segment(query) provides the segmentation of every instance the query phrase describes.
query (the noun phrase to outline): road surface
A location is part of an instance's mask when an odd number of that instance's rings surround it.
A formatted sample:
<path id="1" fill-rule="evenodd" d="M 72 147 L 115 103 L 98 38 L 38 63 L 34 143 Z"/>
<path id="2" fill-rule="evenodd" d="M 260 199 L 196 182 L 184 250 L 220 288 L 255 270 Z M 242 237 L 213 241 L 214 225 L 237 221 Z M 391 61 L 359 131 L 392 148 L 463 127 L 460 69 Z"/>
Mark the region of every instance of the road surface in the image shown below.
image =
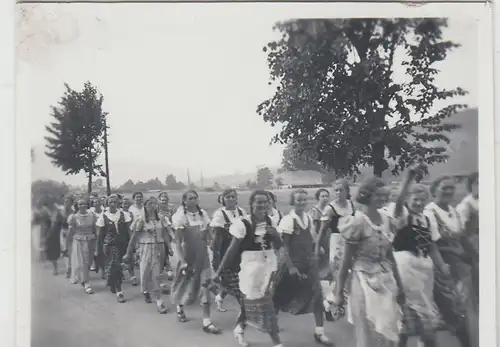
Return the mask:
<path id="1" fill-rule="evenodd" d="M 234 301 L 228 298 L 226 304 L 228 311 L 224 313 L 214 311 L 212 321 L 223 329 L 223 334 L 218 336 L 208 335 L 201 331 L 201 308 L 197 305 L 186 309 L 189 321 L 183 324 L 177 322 L 174 307 L 170 306 L 170 311 L 165 315 L 157 314 L 155 304 L 144 304 L 139 287 L 132 287 L 127 280 L 124 285 L 124 292 L 128 302 L 121 304 L 117 303 L 115 296 L 105 289 L 104 280 L 93 274 L 94 295 L 85 294 L 80 284 L 72 285 L 61 275 L 53 277 L 49 264 L 34 263 L 32 269 L 32 347 L 180 347 L 185 346 L 196 347 L 237 346 L 232 337 L 232 331 L 237 313 L 237 307 Z M 312 339 L 312 332 L 314 325 L 312 316 L 293 316 L 286 314 L 280 314 L 280 325 L 283 329 L 282 338 L 285 347 L 317 346 Z M 351 325 L 344 321 L 327 323 L 325 329 L 337 347 L 355 347 Z M 272 345 L 268 336 L 249 327 L 245 337 L 254 347 L 264 347 Z M 439 346 L 460 347 L 455 339 L 447 333 L 439 333 Z M 416 341 L 412 340 L 408 347 L 416 347 Z M 165 301 L 169 303 L 169 298 L 165 297 Z"/>

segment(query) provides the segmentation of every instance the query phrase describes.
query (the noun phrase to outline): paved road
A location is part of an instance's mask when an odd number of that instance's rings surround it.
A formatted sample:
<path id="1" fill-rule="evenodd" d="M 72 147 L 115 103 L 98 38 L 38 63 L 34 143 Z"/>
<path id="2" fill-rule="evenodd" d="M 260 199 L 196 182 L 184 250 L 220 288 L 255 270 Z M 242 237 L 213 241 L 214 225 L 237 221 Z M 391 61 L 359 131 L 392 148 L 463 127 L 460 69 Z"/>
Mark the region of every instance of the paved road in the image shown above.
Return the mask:
<path id="1" fill-rule="evenodd" d="M 177 322 L 173 310 L 165 315 L 158 315 L 154 304 L 145 304 L 140 293 L 139 287 L 133 287 L 127 282 L 124 287 L 125 296 L 129 300 L 123 304 L 118 304 L 114 295 L 105 290 L 104 281 L 94 276 L 94 294 L 90 296 L 84 293 L 81 285 L 72 285 L 62 275 L 53 276 L 48 265 L 38 263 L 33 265 L 32 284 L 32 347 L 176 347 L 186 346 L 197 347 L 236 346 L 231 333 L 238 308 L 233 300 L 227 300 L 228 313 L 213 312 L 212 320 L 224 330 L 223 335 L 215 336 L 204 334 L 200 328 L 201 307 L 197 306 L 189 307 L 186 312 L 191 321 L 183 324 Z M 290 347 L 316 346 L 312 339 L 313 318 L 306 316 L 299 317 L 283 314 L 280 318 L 280 324 L 283 329 L 282 336 L 284 346 Z M 338 347 L 355 347 L 352 330 L 346 321 L 327 324 L 326 331 Z M 271 346 L 269 337 L 250 327 L 246 335 L 248 341 L 255 347 Z M 443 332 L 439 338 L 439 346 L 459 347 L 454 338 Z M 408 347 L 416 347 L 415 341 L 411 341 Z"/>

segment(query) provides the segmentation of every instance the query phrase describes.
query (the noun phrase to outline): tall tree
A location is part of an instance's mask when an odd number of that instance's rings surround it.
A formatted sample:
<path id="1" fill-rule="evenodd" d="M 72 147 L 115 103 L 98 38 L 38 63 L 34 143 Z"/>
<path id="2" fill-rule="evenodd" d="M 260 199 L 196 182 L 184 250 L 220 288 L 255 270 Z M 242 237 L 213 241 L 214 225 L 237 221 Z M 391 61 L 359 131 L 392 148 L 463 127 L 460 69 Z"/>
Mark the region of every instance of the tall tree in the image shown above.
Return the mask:
<path id="1" fill-rule="evenodd" d="M 273 182 L 273 174 L 271 170 L 267 167 L 263 167 L 259 169 L 258 168 L 256 183 L 258 187 L 263 188 L 267 188 L 271 186 Z"/>
<path id="2" fill-rule="evenodd" d="M 46 154 L 56 166 L 61 168 L 67 174 L 77 174 L 84 170 L 88 179 L 88 194 L 92 192 L 92 179 L 94 175 L 99 175 L 103 173 L 101 165 L 96 162 L 101 152 L 106 113 L 102 109 L 103 97 L 90 82 L 86 82 L 82 91 L 78 92 L 70 88 L 69 85 L 65 84 L 66 89 L 57 107 L 52 107 L 52 116 L 55 121 L 45 128 L 50 135 L 45 137 L 46 142 Z"/>
<path id="3" fill-rule="evenodd" d="M 439 71 L 437 65 L 445 59 L 449 51 L 460 45 L 443 39 L 443 29 L 448 25 L 445 19 L 395 19 L 343 19 L 293 20 L 276 24 L 275 29 L 281 33 L 281 38 L 268 44 L 263 50 L 267 52 L 272 84 L 276 84 L 276 94 L 258 106 L 257 111 L 271 126 L 282 125 L 281 129 L 272 140 L 276 143 L 294 143 L 301 153 L 315 152 L 317 161 L 337 174 L 350 176 L 359 173 L 358 166 L 365 165 L 372 167 L 374 175 L 379 176 L 392 164 L 392 173 L 396 175 L 415 160 L 422 160 L 429 164 L 446 160 L 448 156 L 444 147 L 435 145 L 437 141 L 449 142 L 446 132 L 453 130 L 458 125 L 441 122 L 466 106 L 462 104 L 450 104 L 434 112 L 437 106 L 436 102 L 467 94 L 462 88 L 444 89 L 437 86 L 435 80 Z M 399 78 L 393 73 L 397 70 L 405 75 Z"/>

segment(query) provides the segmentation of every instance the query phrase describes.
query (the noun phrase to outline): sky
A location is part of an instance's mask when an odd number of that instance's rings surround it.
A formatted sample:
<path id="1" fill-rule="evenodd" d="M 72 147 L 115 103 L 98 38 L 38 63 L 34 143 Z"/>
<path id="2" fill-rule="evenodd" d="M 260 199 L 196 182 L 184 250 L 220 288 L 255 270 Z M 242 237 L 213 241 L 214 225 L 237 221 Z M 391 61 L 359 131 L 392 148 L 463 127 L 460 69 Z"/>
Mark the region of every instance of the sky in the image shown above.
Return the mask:
<path id="1" fill-rule="evenodd" d="M 273 95 L 273 89 L 268 85 L 269 72 L 263 46 L 279 36 L 271 29 L 277 21 L 291 19 L 283 12 L 272 10 L 264 4 L 252 7 L 234 6 L 218 7 L 187 4 L 41 4 L 23 6 L 25 18 L 18 23 L 17 115 L 27 121 L 26 132 L 39 157 L 43 153 L 45 126 L 51 121 L 50 106 L 56 104 L 63 92 L 65 82 L 78 91 L 88 79 L 104 94 L 104 110 L 109 113 L 110 137 L 110 164 L 113 181 L 118 185 L 130 178 L 135 181 L 158 177 L 162 180 L 170 171 L 184 181 L 187 167 L 195 175 L 201 171 L 205 177 L 255 171 L 258 166 L 280 166 L 282 147 L 269 145 L 270 138 L 278 131 L 264 122 L 256 112 L 257 105 Z M 469 95 L 457 101 L 477 107 L 477 27 L 473 19 L 453 18 L 445 32 L 446 38 L 462 44 L 461 48 L 450 53 L 437 80 L 438 85 L 444 88 L 462 87 L 469 91 Z M 83 175 L 68 177 L 50 165 L 47 158 L 38 158 L 32 169 L 33 179 L 57 179 L 72 183 L 86 183 Z"/>

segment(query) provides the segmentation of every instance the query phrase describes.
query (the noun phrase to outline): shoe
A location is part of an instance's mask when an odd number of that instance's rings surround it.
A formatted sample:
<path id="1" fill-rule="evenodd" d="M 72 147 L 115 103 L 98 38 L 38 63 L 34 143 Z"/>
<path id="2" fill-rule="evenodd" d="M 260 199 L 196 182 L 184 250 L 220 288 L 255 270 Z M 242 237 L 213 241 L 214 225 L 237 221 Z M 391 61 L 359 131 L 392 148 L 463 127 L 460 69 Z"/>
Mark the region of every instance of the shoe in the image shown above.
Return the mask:
<path id="1" fill-rule="evenodd" d="M 137 278 L 136 277 L 132 277 L 131 280 L 132 287 L 133 286 L 137 286 L 138 284 Z"/>
<path id="2" fill-rule="evenodd" d="M 126 301 L 126 299 L 125 299 L 123 294 L 118 294 L 117 297 L 117 302 L 120 303 L 125 303 Z"/>
<path id="3" fill-rule="evenodd" d="M 235 339 L 238 345 L 238 346 L 243 347 L 248 347 L 249 345 L 249 343 L 245 341 L 244 337 L 244 333 L 242 332 L 233 331 L 233 336 Z"/>
<path id="4" fill-rule="evenodd" d="M 157 311 L 161 314 L 166 314 L 168 311 L 167 307 L 163 304 L 165 303 L 161 303 L 160 305 L 157 305 Z"/>
<path id="5" fill-rule="evenodd" d="M 204 332 L 208 334 L 218 335 L 221 334 L 222 331 L 213 324 L 212 323 L 210 324 L 202 327 L 204 328 L 202 328 L 203 332 Z"/>
<path id="6" fill-rule="evenodd" d="M 94 293 L 91 287 L 87 287 L 85 290 L 85 293 L 90 294 L 88 295 L 93 294 L 94 294 Z"/>
<path id="7" fill-rule="evenodd" d="M 149 304 L 150 303 L 152 303 L 152 299 L 151 298 L 150 293 L 145 292 L 143 295 L 144 295 L 145 302 Z"/>
<path id="8" fill-rule="evenodd" d="M 216 301 L 217 310 L 220 312 L 227 312 L 227 311 L 223 306 L 223 299 L 217 298 L 216 297 L 215 303 Z"/>
<path id="9" fill-rule="evenodd" d="M 182 310 L 181 312 L 177 312 L 177 318 L 179 322 L 183 323 L 187 322 L 187 318 L 184 312 Z"/>
<path id="10" fill-rule="evenodd" d="M 174 277 L 174 275 L 172 271 L 167 271 L 167 280 L 169 281 L 173 281 Z"/>
<path id="11" fill-rule="evenodd" d="M 319 334 L 315 333 L 314 335 L 314 339 L 316 342 L 317 343 L 324 346 L 328 346 L 330 347 L 334 346 L 333 342 L 324 334 Z"/>

